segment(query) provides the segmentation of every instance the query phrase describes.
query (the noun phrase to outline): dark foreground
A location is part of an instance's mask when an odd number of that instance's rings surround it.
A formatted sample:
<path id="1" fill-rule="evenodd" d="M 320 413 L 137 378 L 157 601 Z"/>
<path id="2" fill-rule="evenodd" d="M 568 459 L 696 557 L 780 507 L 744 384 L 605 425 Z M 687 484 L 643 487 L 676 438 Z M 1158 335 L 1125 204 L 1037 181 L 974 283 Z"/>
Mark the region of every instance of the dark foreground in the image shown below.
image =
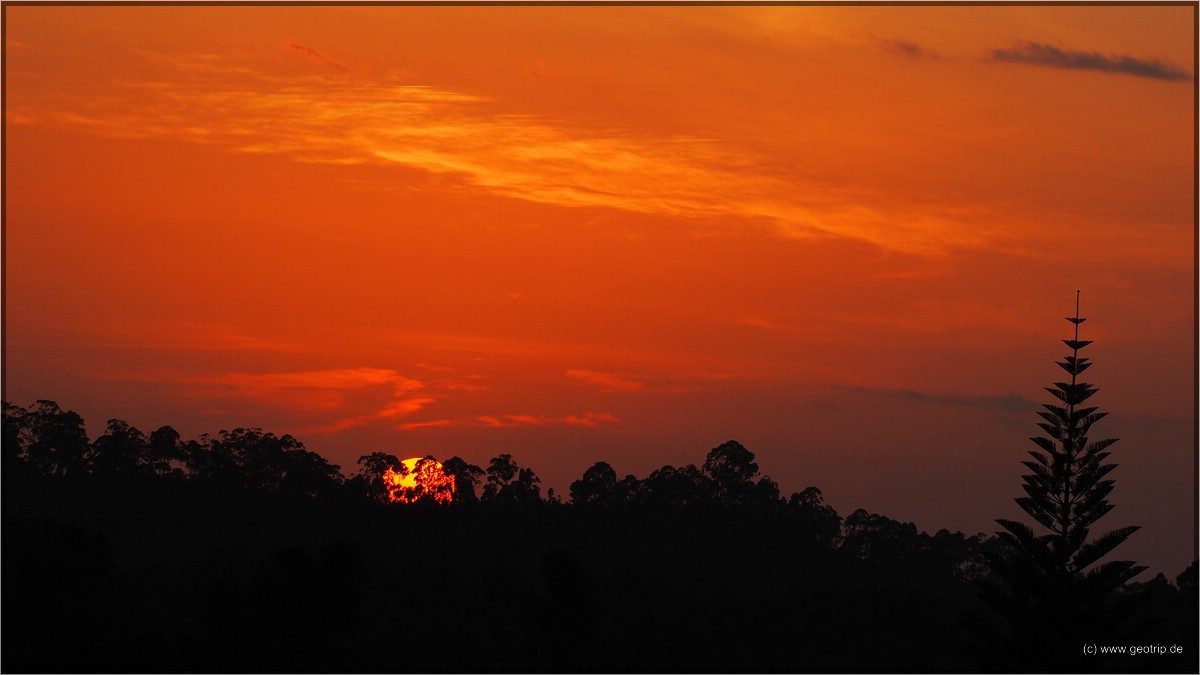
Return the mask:
<path id="1" fill-rule="evenodd" d="M 733 440 L 710 450 L 702 466 L 664 467 L 639 480 L 598 461 L 570 486 L 569 499 L 542 494 L 536 474 L 502 454 L 483 469 L 456 458 L 425 464 L 417 489 L 397 493 L 384 478 L 401 463 L 383 452 L 363 456 L 350 478 L 292 437 L 243 428 L 185 441 L 169 426 L 146 435 L 117 419 L 90 441 L 81 418 L 47 400 L 26 409 L 4 403 L 0 671 L 56 672 L 1198 672 L 1196 563 L 1170 582 L 1165 576 L 1111 586 L 1097 573 L 1057 576 L 1029 563 L 1005 536 L 919 533 L 914 526 L 861 510 L 842 518 L 810 487 L 785 499 L 748 450 Z"/>
<path id="2" fill-rule="evenodd" d="M 1010 641 L 989 633 L 988 613 L 977 601 L 972 579 L 985 573 L 976 551 L 988 542 L 943 532 L 930 537 L 889 519 L 859 512 L 846 519 L 835 538 L 810 508 L 588 507 L 559 504 L 388 505 L 341 495 L 321 499 L 237 490 L 217 491 L 183 480 L 20 477 L 5 475 L 3 523 L 3 671 L 8 672 L 440 672 L 552 671 L 563 672 L 937 672 L 1023 669 Z M 1125 635 L 1142 646 L 1183 646 L 1183 655 L 1084 656 L 1081 645 L 1066 645 L 1064 651 L 1079 653 L 1075 671 L 1196 672 L 1196 586 L 1179 589 L 1162 578 L 1135 586 L 1146 595 Z M 1096 640 L 1131 639 L 1117 632 Z"/>

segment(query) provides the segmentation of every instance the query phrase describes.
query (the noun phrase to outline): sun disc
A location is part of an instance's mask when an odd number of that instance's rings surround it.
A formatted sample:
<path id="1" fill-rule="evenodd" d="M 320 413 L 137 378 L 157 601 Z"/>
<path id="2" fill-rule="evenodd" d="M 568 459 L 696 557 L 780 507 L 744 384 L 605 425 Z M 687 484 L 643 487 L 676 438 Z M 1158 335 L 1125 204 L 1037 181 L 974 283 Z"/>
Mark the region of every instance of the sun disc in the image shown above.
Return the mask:
<path id="1" fill-rule="evenodd" d="M 432 500 L 439 503 L 448 503 L 452 501 L 455 487 L 454 477 L 445 473 L 442 464 L 431 457 L 410 458 L 400 461 L 404 471 L 398 472 L 388 468 L 383 477 L 390 502 L 409 503 L 422 500 Z"/>

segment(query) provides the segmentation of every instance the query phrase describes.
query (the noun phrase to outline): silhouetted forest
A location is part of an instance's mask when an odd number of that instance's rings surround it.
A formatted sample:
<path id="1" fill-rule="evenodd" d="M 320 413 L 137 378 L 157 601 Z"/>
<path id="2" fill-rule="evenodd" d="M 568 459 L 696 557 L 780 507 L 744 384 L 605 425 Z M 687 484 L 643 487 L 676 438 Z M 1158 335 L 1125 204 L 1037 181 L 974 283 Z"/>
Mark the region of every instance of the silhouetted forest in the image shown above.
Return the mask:
<path id="1" fill-rule="evenodd" d="M 736 440 L 722 443 L 685 467 L 665 466 L 642 478 L 618 475 L 606 462 L 596 461 L 562 496 L 544 495 L 535 471 L 502 454 L 481 468 L 456 457 L 442 463 L 457 485 L 450 504 L 417 495 L 410 503 L 389 502 L 384 474 L 400 465 L 395 454 L 371 452 L 347 473 L 289 436 L 242 428 L 187 440 L 169 426 L 145 433 L 117 419 L 91 440 L 79 415 L 42 400 L 26 408 L 3 403 L 3 671 L 18 672 L 1197 672 L 1197 575 L 1195 562 L 1172 581 L 1161 575 L 1141 582 L 1123 576 L 1105 588 L 1079 585 L 1065 601 L 1024 566 L 1020 537 L 919 532 L 915 526 L 861 510 L 843 516 L 826 504 L 816 486 L 785 496 Z M 1163 648 L 1165 654 L 1085 655 L 1083 640 L 1094 645 Z M 1085 607 L 1081 612 L 1038 622 L 1048 607 Z M 1069 573 L 1085 581 L 1083 558 Z M 1061 622 L 1077 622 L 1081 630 L 1063 632 Z"/>

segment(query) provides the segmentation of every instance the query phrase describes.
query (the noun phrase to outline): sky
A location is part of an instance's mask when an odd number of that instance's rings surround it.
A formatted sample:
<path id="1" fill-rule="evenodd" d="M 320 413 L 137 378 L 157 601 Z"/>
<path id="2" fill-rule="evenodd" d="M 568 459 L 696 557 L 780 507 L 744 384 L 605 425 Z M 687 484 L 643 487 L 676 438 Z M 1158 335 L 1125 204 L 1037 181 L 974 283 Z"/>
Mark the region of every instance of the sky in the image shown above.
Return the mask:
<path id="1" fill-rule="evenodd" d="M 187 438 L 243 426 L 291 434 L 350 474 L 367 452 L 486 461 L 507 452 L 561 496 L 597 460 L 639 478 L 664 465 L 701 464 L 709 450 L 733 438 L 747 447 L 785 495 L 816 485 L 843 517 L 861 507 L 931 531 L 995 532 L 994 518 L 1030 519 L 1014 504 L 1041 410 L 1071 335 L 1078 289 L 1094 404 L 1111 414 L 1093 428 L 1093 438 L 1116 437 L 1114 509 L 1097 527 L 1143 526 L 1114 556 L 1141 562 L 1173 579 L 1196 554 L 1196 10 L 1194 6 L 30 6 L 4 6 L 4 399 L 22 406 L 47 398 L 82 414 L 94 438 L 113 417 L 147 431 L 170 424 Z"/>

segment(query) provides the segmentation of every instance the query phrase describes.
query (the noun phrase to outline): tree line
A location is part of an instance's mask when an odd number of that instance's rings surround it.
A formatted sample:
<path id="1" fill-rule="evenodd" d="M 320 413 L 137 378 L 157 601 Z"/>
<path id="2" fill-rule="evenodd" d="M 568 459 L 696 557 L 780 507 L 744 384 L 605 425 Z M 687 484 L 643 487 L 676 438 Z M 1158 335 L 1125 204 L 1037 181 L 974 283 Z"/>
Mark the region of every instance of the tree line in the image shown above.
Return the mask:
<path id="1" fill-rule="evenodd" d="M 536 472 L 503 453 L 481 468 L 455 456 L 441 463 L 456 485 L 452 502 L 389 503 L 382 476 L 401 465 L 397 456 L 379 451 L 362 456 L 350 477 L 292 436 L 241 428 L 187 440 L 167 425 L 147 434 L 117 419 L 90 441 L 81 416 L 47 400 L 25 407 L 3 403 L 5 671 L 250 672 L 485 672 L 992 671 L 1040 671 L 1050 662 L 1065 669 L 1187 671 L 1195 666 L 1195 565 L 1176 578 L 1113 584 L 1098 602 L 1129 606 L 1112 622 L 1066 638 L 1034 620 L 1049 601 L 1010 578 L 1022 551 L 1012 537 L 942 531 L 932 534 L 866 509 L 840 516 L 813 486 L 785 497 L 740 442 L 722 442 L 697 463 L 620 477 L 609 463 L 597 461 L 572 483 L 565 498 L 542 490 Z M 1064 639 L 1135 639 L 1188 649 L 1190 654 L 1087 661 L 1062 647 Z"/>
<path id="2" fill-rule="evenodd" d="M 222 490 L 237 489 L 310 497 L 361 497 L 384 502 L 386 471 L 404 471 L 397 455 L 375 451 L 357 459 L 357 470 L 349 476 L 289 434 L 279 435 L 256 428 L 237 428 L 185 441 L 172 426 L 163 426 L 147 434 L 124 421 L 110 418 L 103 433 L 90 441 L 81 415 L 61 409 L 55 401 L 40 400 L 26 408 L 3 402 L 3 466 L 10 475 L 34 475 L 45 478 L 90 477 L 109 480 L 157 479 L 189 482 Z M 783 500 L 777 483 L 760 472 L 753 453 L 733 439 L 709 451 L 702 465 L 664 466 L 641 479 L 629 474 L 621 478 L 607 461 L 597 461 L 569 486 L 568 504 L 590 508 L 625 506 L 787 508 L 808 512 L 828 539 L 840 529 L 841 518 L 823 502 L 820 490 L 812 486 Z M 519 465 L 511 454 L 503 453 L 481 468 L 455 455 L 442 463 L 442 471 L 456 479 L 453 503 L 558 504 L 564 501 L 551 489 L 544 497 L 536 471 Z"/>

